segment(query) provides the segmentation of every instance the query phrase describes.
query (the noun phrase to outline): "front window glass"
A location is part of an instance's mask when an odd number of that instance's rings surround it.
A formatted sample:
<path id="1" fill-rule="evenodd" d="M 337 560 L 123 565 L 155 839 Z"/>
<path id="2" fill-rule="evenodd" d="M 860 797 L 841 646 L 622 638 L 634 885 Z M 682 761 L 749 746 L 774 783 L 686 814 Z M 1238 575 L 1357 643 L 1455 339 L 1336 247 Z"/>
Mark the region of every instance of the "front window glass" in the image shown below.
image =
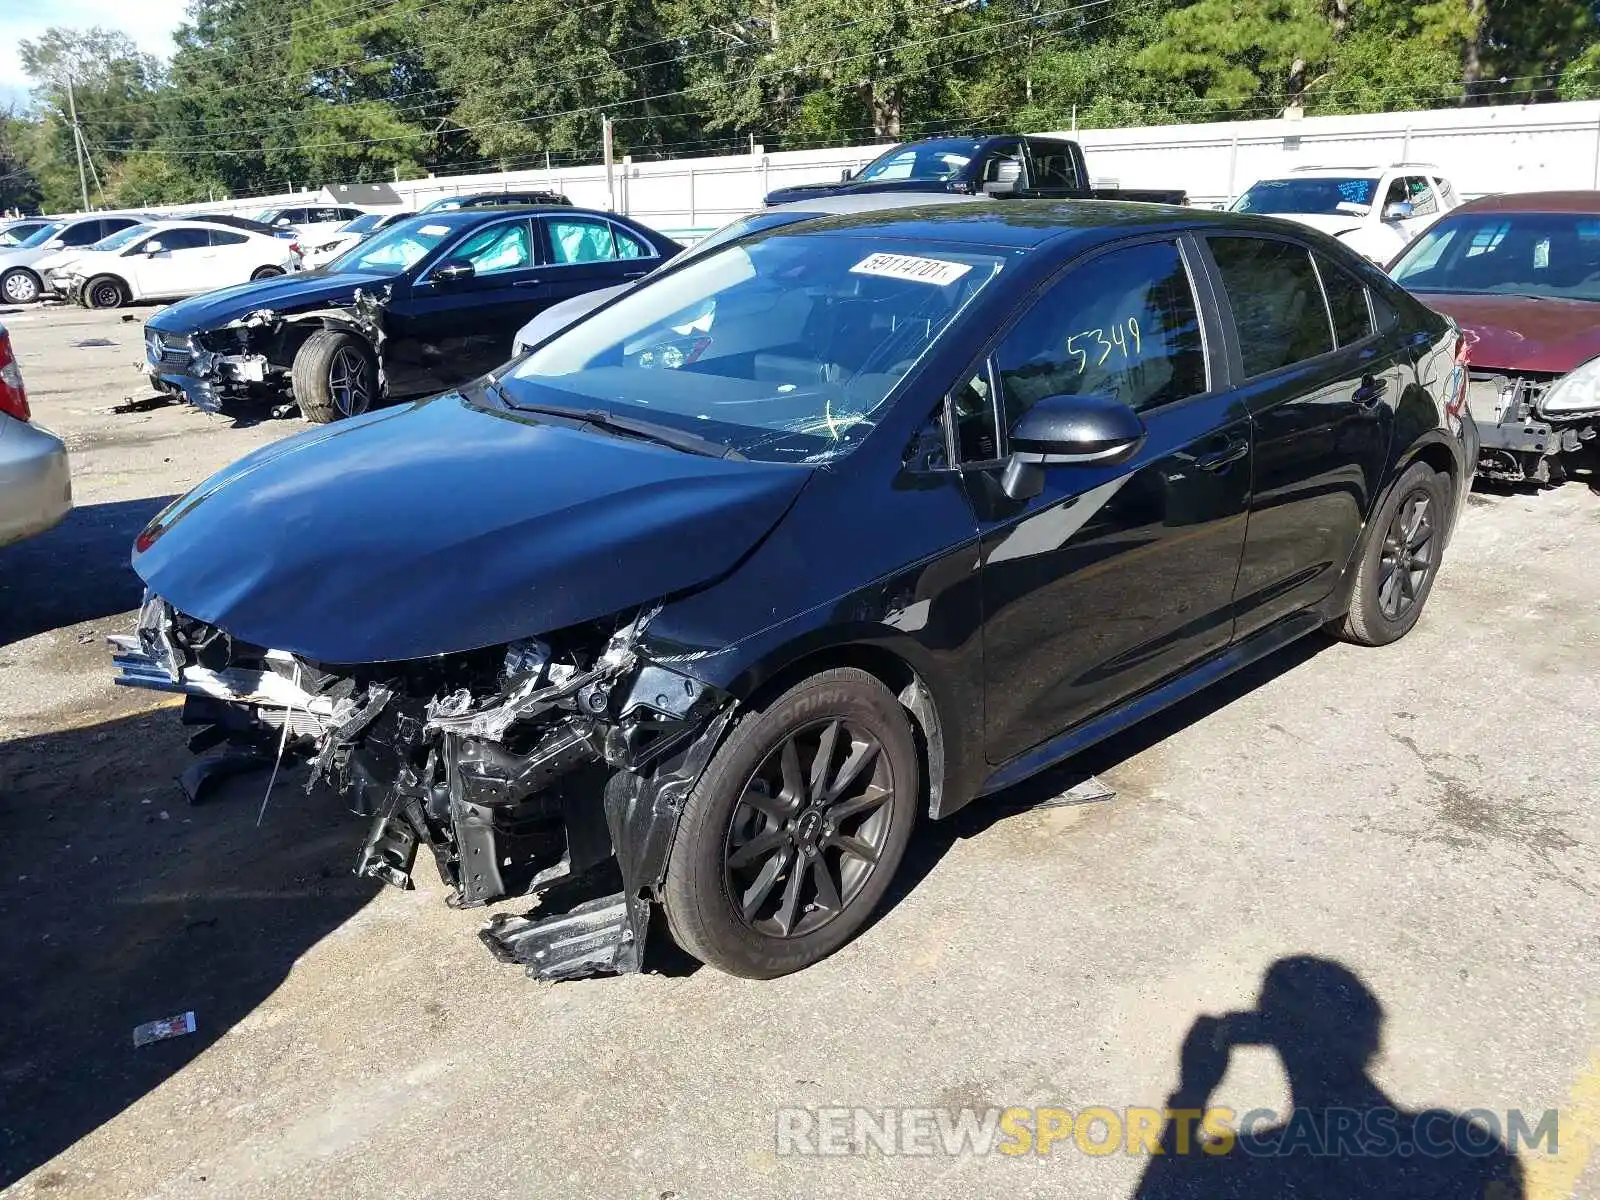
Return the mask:
<path id="1" fill-rule="evenodd" d="M 917 180 L 949 180 L 955 178 L 971 161 L 977 151 L 976 139 L 955 138 L 951 139 L 937 139 L 891 150 L 863 168 L 854 178 L 864 181 Z"/>
<path id="2" fill-rule="evenodd" d="M 452 225 L 415 220 L 392 226 L 357 245 L 328 264 L 325 269 L 331 273 L 356 272 L 389 275 L 399 274 L 414 265 L 454 232 Z"/>
<path id="3" fill-rule="evenodd" d="M 1370 210 L 1378 181 L 1370 177 L 1292 177 L 1259 181 L 1238 198 L 1233 207 L 1233 211 L 1269 214 L 1338 214 L 1362 216 Z"/>
<path id="4" fill-rule="evenodd" d="M 817 462 L 852 448 L 871 428 L 891 391 L 1001 268 L 1002 258 L 962 247 L 884 242 L 869 238 L 775 234 L 715 251 L 658 277 L 538 348 L 503 382 L 515 405 L 607 410 L 670 425 L 732 447 L 750 458 L 772 461 Z"/>
<path id="5" fill-rule="evenodd" d="M 53 223 L 39 229 L 20 242 L 19 247 L 29 249 L 41 246 L 52 239 L 61 230 L 61 224 Z"/>
<path id="6" fill-rule="evenodd" d="M 517 221 L 489 226 L 467 237 L 461 244 L 448 253 L 447 262 L 471 262 L 476 277 L 520 269 L 532 264 L 531 231 L 528 221 Z"/>
<path id="7" fill-rule="evenodd" d="M 1077 268 L 1043 294 L 1004 339 L 996 351 L 1007 429 L 1012 428 L 1024 413 L 1042 398 L 1059 395 L 1096 395 L 1118 400 L 1139 412 L 1206 391 L 1206 363 L 1198 312 L 1188 275 L 1175 243 L 1162 241 L 1110 251 Z"/>
<path id="8" fill-rule="evenodd" d="M 1391 275 L 1410 291 L 1426 293 L 1511 294 L 1593 301 L 1600 300 L 1600 214 L 1483 212 L 1464 215 L 1448 215 L 1429 229 L 1395 264 Z"/>

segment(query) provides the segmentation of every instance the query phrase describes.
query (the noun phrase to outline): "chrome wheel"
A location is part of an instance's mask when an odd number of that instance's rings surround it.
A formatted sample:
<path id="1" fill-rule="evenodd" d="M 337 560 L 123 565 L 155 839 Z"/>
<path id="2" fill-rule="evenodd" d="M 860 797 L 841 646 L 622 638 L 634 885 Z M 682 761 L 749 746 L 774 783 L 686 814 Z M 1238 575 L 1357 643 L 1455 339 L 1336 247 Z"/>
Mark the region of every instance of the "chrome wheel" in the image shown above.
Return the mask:
<path id="1" fill-rule="evenodd" d="M 769 752 L 747 782 L 732 815 L 723 855 L 726 891 L 742 921 L 755 930 L 775 937 L 794 938 L 809 934 L 839 916 L 861 892 L 880 862 L 890 834 L 895 782 L 890 759 L 875 736 L 849 720 L 831 719 L 799 728 Z"/>
<path id="2" fill-rule="evenodd" d="M 371 402 L 371 387 L 368 361 L 355 349 L 347 345 L 336 352 L 330 364 L 328 380 L 330 394 L 339 413 L 347 418 L 366 412 Z"/>
<path id="3" fill-rule="evenodd" d="M 1390 620 L 1397 620 L 1414 605 L 1435 565 L 1435 532 L 1431 498 L 1426 490 L 1419 489 L 1408 494 L 1398 507 L 1385 535 L 1380 562 L 1378 600 L 1381 613 Z"/>

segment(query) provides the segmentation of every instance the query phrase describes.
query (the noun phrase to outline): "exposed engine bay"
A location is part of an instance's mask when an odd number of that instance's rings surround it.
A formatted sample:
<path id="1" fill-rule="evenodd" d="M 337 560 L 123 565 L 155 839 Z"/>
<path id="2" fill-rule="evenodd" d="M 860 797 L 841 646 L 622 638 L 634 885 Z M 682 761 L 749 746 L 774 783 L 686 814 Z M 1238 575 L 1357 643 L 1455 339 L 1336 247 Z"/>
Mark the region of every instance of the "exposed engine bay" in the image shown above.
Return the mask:
<path id="1" fill-rule="evenodd" d="M 1556 414 L 1543 411 L 1542 402 L 1561 376 L 1474 370 L 1469 374 L 1468 403 L 1481 440 L 1477 472 L 1480 478 L 1505 483 L 1561 484 L 1575 468 L 1600 469 L 1600 411 Z"/>
<path id="2" fill-rule="evenodd" d="M 182 721 L 197 728 L 189 748 L 210 755 L 185 773 L 184 790 L 199 803 L 215 778 L 298 759 L 309 764 L 307 790 L 326 785 L 371 823 L 354 871 L 408 889 L 419 848 L 431 854 L 452 906 L 472 908 L 519 896 L 541 899 L 528 915 L 497 914 L 480 936 L 497 956 L 544 980 L 641 969 L 655 890 L 662 878 L 681 807 L 734 710 L 729 696 L 647 658 L 639 637 L 656 609 L 643 609 L 505 645 L 402 663 L 333 665 L 246 643 L 147 596 L 135 636 L 110 638 L 120 684 L 186 694 Z"/>

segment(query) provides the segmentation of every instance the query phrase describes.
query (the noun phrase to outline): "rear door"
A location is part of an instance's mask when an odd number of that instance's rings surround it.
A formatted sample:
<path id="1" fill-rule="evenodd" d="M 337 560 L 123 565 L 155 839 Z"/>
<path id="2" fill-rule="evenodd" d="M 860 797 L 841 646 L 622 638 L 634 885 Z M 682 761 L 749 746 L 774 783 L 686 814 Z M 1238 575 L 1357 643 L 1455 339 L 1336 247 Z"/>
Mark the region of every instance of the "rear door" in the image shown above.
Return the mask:
<path id="1" fill-rule="evenodd" d="M 465 233 L 389 303 L 385 363 L 391 395 L 415 394 L 449 387 L 482 374 L 510 358 L 513 335 L 525 318 L 539 307 L 546 288 L 536 234 L 531 217 L 510 215 Z M 440 268 L 451 264 L 471 265 L 471 277 L 451 280 L 440 275 Z"/>
<path id="2" fill-rule="evenodd" d="M 208 232 L 212 253 L 206 264 L 202 291 L 248 281 L 255 270 L 268 262 L 268 256 L 256 239 L 236 230 L 213 228 Z"/>
<path id="3" fill-rule="evenodd" d="M 1206 243 L 1217 277 L 1232 372 L 1241 383 L 1236 394 L 1254 421 L 1254 489 L 1236 598 L 1239 638 L 1328 596 L 1351 557 L 1385 469 L 1397 402 L 1410 377 L 1408 356 L 1396 333 L 1376 333 L 1367 287 L 1335 254 L 1312 250 L 1291 236 L 1208 236 Z"/>
<path id="4" fill-rule="evenodd" d="M 579 214 L 541 216 L 538 223 L 549 268 L 541 273 L 545 287 L 533 301 L 538 306 L 527 312 L 527 318 L 551 304 L 588 292 L 641 278 L 660 262 L 653 249 L 630 231 L 604 218 Z"/>
<path id="5" fill-rule="evenodd" d="M 1228 644 L 1232 631 L 1231 601 L 1244 542 L 1251 467 L 1250 418 L 1231 391 L 1209 281 L 1187 236 L 1120 244 L 1069 268 L 1039 294 L 952 400 L 958 447 L 981 530 L 987 747 L 991 762 L 1004 762 L 1138 691 L 1149 688 Z M 1033 402 L 1059 394 L 1114 396 L 1139 412 L 1149 434 L 1133 458 L 1123 464 L 1050 465 L 1042 494 L 1026 501 L 1011 501 L 999 487 L 1009 431 Z"/>

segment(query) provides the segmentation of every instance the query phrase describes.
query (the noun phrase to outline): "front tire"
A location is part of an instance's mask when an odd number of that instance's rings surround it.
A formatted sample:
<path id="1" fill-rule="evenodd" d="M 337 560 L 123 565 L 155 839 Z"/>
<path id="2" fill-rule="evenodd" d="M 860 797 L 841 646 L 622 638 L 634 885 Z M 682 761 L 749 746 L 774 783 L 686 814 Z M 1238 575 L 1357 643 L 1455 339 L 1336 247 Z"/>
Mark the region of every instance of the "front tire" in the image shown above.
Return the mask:
<path id="1" fill-rule="evenodd" d="M 291 379 L 293 393 L 304 417 L 314 423 L 325 423 L 367 412 L 377 397 L 377 364 L 371 348 L 365 340 L 352 333 L 336 330 L 320 330 L 309 337 L 296 354 L 292 364 Z"/>
<path id="2" fill-rule="evenodd" d="M 16 268 L 0 276 L 0 295 L 6 302 L 20 304 L 36 302 L 40 297 L 42 286 L 40 279 L 31 271 L 24 268 Z"/>
<path id="3" fill-rule="evenodd" d="M 1450 494 L 1449 478 L 1423 463 L 1414 463 L 1396 481 L 1369 525 L 1352 594 L 1350 608 L 1337 634 L 1344 640 L 1367 647 L 1392 643 L 1407 634 L 1419 619 L 1440 565 L 1449 518 Z"/>
<path id="4" fill-rule="evenodd" d="M 91 309 L 114 309 L 122 307 L 128 301 L 127 290 L 121 281 L 111 276 L 101 276 L 90 280 L 85 286 L 82 294 L 84 306 Z"/>
<path id="5" fill-rule="evenodd" d="M 257 281 L 269 278 L 277 277 L 285 274 L 284 269 L 271 265 L 261 267 L 254 271 L 250 277 L 252 281 Z"/>
<path id="6" fill-rule="evenodd" d="M 669 927 L 677 944 L 700 961 L 740 977 L 772 978 L 810 966 L 833 953 L 860 931 L 882 899 L 904 854 L 919 804 L 921 766 L 910 724 L 895 696 L 879 680 L 860 670 L 840 667 L 810 677 L 742 717 L 731 730 L 686 801 L 661 893 Z"/>

